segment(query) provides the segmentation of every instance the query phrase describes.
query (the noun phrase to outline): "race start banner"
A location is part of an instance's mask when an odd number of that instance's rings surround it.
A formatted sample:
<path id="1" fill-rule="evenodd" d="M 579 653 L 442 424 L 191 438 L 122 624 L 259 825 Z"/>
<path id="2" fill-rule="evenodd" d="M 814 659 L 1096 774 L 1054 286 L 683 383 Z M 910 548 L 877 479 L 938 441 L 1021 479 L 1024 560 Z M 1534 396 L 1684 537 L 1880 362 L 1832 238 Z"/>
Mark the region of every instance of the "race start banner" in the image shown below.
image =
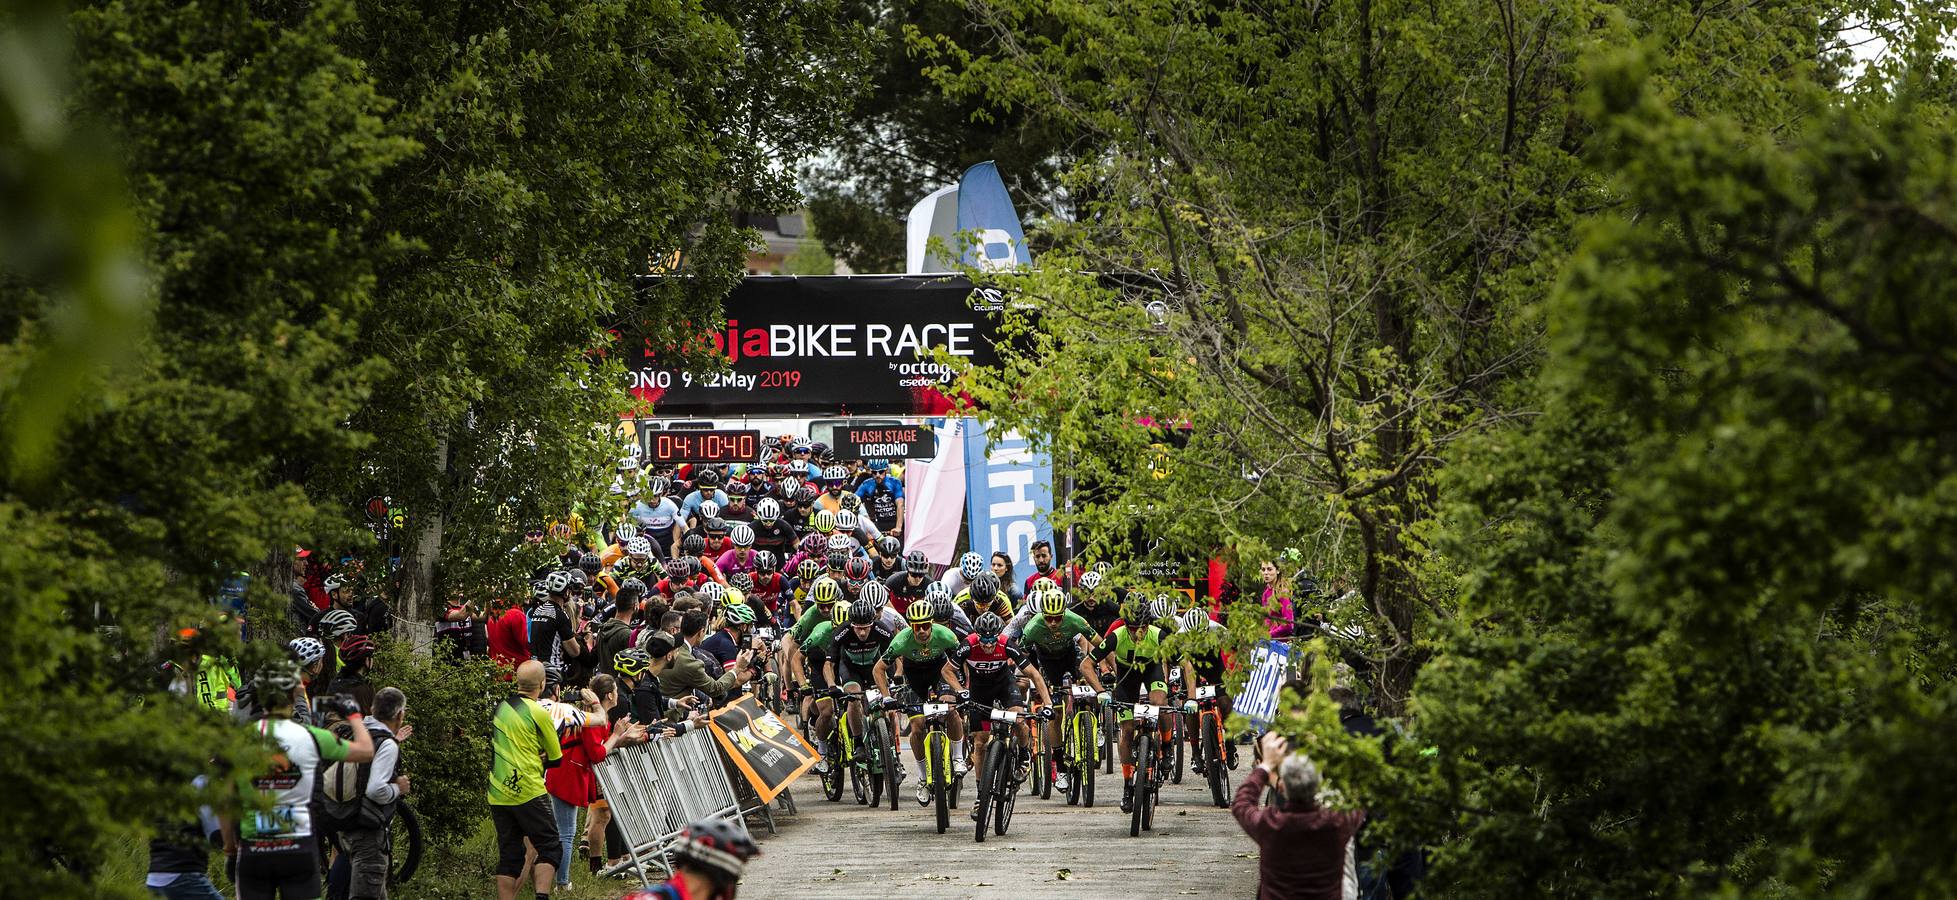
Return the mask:
<path id="1" fill-rule="evenodd" d="M 1266 727 L 1275 717 L 1288 671 L 1289 649 L 1285 643 L 1267 640 L 1259 644 L 1253 657 L 1250 675 L 1243 690 L 1233 704 L 1233 711 L 1246 717 L 1259 729 Z"/>
<path id="2" fill-rule="evenodd" d="M 996 290 L 976 290 L 961 276 L 749 276 L 723 301 L 724 322 L 701 329 L 730 364 L 724 372 L 706 375 L 685 371 L 660 355 L 634 317 L 659 315 L 649 300 L 613 324 L 634 397 L 651 402 L 656 416 L 814 415 L 943 415 L 953 404 L 941 389 L 952 383 L 952 368 L 932 358 L 938 349 L 961 362 L 996 366 L 997 312 L 1003 305 Z M 643 296 L 652 296 L 659 279 L 642 279 Z"/>
<path id="3" fill-rule="evenodd" d="M 775 714 L 762 707 L 754 695 L 749 694 L 713 712 L 709 719 L 709 728 L 720 745 L 764 802 L 769 802 L 815 765 L 819 756 L 803 737 Z"/>
<path id="4" fill-rule="evenodd" d="M 1035 540 L 1052 540 L 1051 514 L 1053 494 L 1052 466 L 1046 454 L 1035 449 L 1032 442 L 1012 431 L 991 440 L 993 434 L 980 419 L 967 419 L 965 449 L 970 549 L 986 557 L 1001 550 L 1009 555 L 1017 572 L 1030 563 L 1030 549 Z"/>

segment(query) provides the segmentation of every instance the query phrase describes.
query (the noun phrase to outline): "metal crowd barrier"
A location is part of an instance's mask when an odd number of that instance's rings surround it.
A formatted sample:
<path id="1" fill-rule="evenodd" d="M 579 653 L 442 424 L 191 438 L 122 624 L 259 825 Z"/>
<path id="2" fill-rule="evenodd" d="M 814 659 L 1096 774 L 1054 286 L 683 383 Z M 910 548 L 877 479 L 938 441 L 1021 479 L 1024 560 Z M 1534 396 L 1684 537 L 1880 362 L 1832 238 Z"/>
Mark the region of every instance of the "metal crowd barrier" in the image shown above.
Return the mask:
<path id="1" fill-rule="evenodd" d="M 616 749 L 593 769 L 628 845 L 629 865 L 644 884 L 652 883 L 645 866 L 652 863 L 669 876 L 673 869 L 668 850 L 688 823 L 712 817 L 744 825 L 741 807 L 712 735 L 703 727 L 676 738 Z"/>

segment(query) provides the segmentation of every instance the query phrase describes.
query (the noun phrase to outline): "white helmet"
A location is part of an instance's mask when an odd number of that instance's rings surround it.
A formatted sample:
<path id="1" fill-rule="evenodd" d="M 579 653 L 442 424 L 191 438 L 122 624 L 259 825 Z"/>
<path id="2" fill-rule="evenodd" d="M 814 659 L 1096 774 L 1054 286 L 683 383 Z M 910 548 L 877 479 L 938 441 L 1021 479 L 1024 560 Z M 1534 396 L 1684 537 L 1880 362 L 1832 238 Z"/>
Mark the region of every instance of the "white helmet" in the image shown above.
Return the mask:
<path id="1" fill-rule="evenodd" d="M 848 471 L 839 465 L 833 465 L 824 469 L 822 473 L 823 479 L 827 481 L 840 482 L 846 480 L 848 476 Z"/>
<path id="2" fill-rule="evenodd" d="M 550 595 L 562 594 L 568 589 L 572 582 L 572 576 L 569 571 L 560 569 L 552 572 L 545 579 L 546 590 Z"/>
<path id="3" fill-rule="evenodd" d="M 778 520 L 780 516 L 780 506 L 774 498 L 762 498 L 754 507 L 756 518 L 763 522 L 772 522 Z"/>
<path id="4" fill-rule="evenodd" d="M 744 522 L 736 522 L 731 526 L 730 537 L 734 546 L 744 548 L 751 547 L 754 542 L 755 535 L 751 526 Z"/>
<path id="5" fill-rule="evenodd" d="M 858 527 L 858 521 L 855 513 L 845 509 L 835 515 L 835 524 L 838 529 L 848 532 L 855 532 Z"/>
<path id="6" fill-rule="evenodd" d="M 614 530 L 614 535 L 617 540 L 628 545 L 638 537 L 638 526 L 628 518 L 617 524 Z"/>
<path id="7" fill-rule="evenodd" d="M 851 552 L 854 548 L 853 541 L 845 535 L 839 533 L 830 535 L 827 541 L 827 549 L 832 552 Z"/>
<path id="8" fill-rule="evenodd" d="M 288 646 L 294 656 L 302 666 L 308 666 L 322 660 L 325 655 L 325 647 L 319 640 L 309 637 L 299 637 L 290 641 Z"/>
<path id="9" fill-rule="evenodd" d="M 323 585 L 324 590 L 330 593 L 348 585 L 350 581 L 349 577 L 341 572 L 328 575 L 324 580 Z"/>
<path id="10" fill-rule="evenodd" d="M 968 551 L 960 557 L 960 572 L 968 582 L 978 577 L 984 570 L 984 558 L 975 551 Z"/>
<path id="11" fill-rule="evenodd" d="M 1181 614 L 1180 624 L 1183 631 L 1203 631 L 1208 629 L 1212 623 L 1208 615 L 1204 610 L 1192 607 Z"/>
<path id="12" fill-rule="evenodd" d="M 1099 588 L 1102 582 L 1102 577 L 1100 571 L 1091 571 L 1082 575 L 1078 586 L 1084 591 L 1093 591 Z"/>
<path id="13" fill-rule="evenodd" d="M 627 555 L 634 557 L 648 557 L 652 555 L 652 544 L 646 537 L 634 537 L 627 543 Z"/>
<path id="14" fill-rule="evenodd" d="M 698 506 L 699 517 L 704 520 L 718 517 L 720 510 L 720 506 L 717 502 L 711 501 L 704 501 Z"/>
<path id="15" fill-rule="evenodd" d="M 714 604 L 720 604 L 726 597 L 726 587 L 718 582 L 709 581 L 702 585 L 698 591 L 702 597 Z"/>

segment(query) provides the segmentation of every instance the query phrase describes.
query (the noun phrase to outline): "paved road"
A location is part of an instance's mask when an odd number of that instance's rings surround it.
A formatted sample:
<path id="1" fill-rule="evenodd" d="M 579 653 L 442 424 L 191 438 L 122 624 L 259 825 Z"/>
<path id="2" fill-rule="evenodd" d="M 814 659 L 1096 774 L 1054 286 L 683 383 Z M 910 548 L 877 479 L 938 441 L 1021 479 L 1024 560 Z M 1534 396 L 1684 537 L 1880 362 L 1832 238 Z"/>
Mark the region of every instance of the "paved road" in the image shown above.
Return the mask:
<path id="1" fill-rule="evenodd" d="M 984 844 L 974 842 L 968 804 L 953 812 L 952 829 L 937 835 L 930 810 L 916 806 L 912 782 L 906 780 L 901 810 L 861 808 L 847 791 L 841 804 L 823 801 L 819 782 L 812 773 L 797 784 L 798 815 L 778 819 L 781 834 L 771 837 L 760 831 L 763 854 L 750 868 L 742 894 L 807 898 L 915 897 L 948 898 L 1011 898 L 1027 900 L 1032 891 L 1045 898 L 1096 898 L 1251 897 L 1256 893 L 1256 849 L 1242 834 L 1227 810 L 1212 807 L 1207 786 L 1190 777 L 1165 787 L 1152 832 L 1129 838 L 1129 817 L 1118 810 L 1119 786 L 1105 778 L 1097 783 L 1097 807 L 1089 809 L 1022 795 L 1005 837 L 990 835 Z"/>

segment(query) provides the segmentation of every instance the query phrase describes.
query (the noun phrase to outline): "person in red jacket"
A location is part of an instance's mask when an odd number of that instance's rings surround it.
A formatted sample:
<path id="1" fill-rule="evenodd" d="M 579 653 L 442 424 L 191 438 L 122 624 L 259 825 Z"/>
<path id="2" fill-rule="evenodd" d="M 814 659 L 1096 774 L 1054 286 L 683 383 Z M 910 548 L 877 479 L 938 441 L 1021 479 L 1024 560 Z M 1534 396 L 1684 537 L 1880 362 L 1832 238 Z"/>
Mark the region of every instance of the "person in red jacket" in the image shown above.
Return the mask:
<path id="1" fill-rule="evenodd" d="M 1341 900 L 1349 845 L 1365 819 L 1364 811 L 1331 811 L 1318 805 L 1320 775 L 1305 753 L 1289 754 L 1288 740 L 1273 731 L 1260 738 L 1261 762 L 1238 789 L 1231 806 L 1234 816 L 1260 849 L 1258 900 Z M 1274 807 L 1261 807 L 1260 799 L 1275 774 L 1280 803 Z"/>
<path id="2" fill-rule="evenodd" d="M 557 887 L 567 890 L 571 887 L 569 875 L 572 845 L 575 841 L 579 810 L 588 808 L 598 796 L 598 785 L 592 767 L 605 759 L 609 752 L 622 743 L 644 741 L 646 727 L 631 722 L 615 731 L 611 728 L 598 694 L 588 688 L 576 692 L 578 710 L 586 714 L 585 722 L 563 745 L 563 757 L 558 765 L 545 769 L 545 781 L 560 839 L 562 864 L 557 871 Z M 597 874 L 599 860 L 593 858 L 591 872 Z M 606 685 L 613 681 L 609 676 L 599 675 Z M 599 843 L 592 850 L 603 848 Z"/>
<path id="3" fill-rule="evenodd" d="M 506 681 L 518 665 L 533 658 L 528 641 L 529 619 L 522 605 L 506 597 L 496 599 L 493 617 L 486 626 L 486 635 L 490 657 Z"/>

